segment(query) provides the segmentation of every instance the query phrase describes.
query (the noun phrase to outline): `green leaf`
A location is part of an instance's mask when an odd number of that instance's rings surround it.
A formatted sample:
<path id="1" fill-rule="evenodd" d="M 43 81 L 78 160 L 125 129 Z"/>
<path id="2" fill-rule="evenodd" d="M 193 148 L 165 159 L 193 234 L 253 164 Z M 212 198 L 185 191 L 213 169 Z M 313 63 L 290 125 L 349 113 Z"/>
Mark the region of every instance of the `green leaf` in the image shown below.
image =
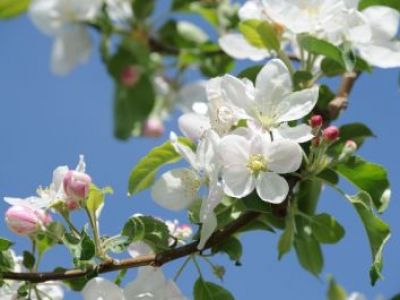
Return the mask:
<path id="1" fill-rule="evenodd" d="M 335 185 L 337 185 L 339 181 L 339 177 L 337 173 L 333 170 L 328 168 L 317 174 L 317 176 L 318 178 L 330 183 L 330 184 Z"/>
<path id="2" fill-rule="evenodd" d="M 243 250 L 242 245 L 240 241 L 237 237 L 233 236 L 230 236 L 222 241 L 222 242 L 217 244 L 216 246 L 212 247 L 212 251 L 213 253 L 222 252 L 226 253 L 232 261 L 237 262 L 239 263 L 242 256 Z"/>
<path id="3" fill-rule="evenodd" d="M 304 213 L 311 215 L 315 212 L 320 196 L 322 188 L 322 182 L 316 178 L 311 180 L 300 181 L 298 192 L 297 191 L 296 196 L 298 205 L 298 209 Z"/>
<path id="4" fill-rule="evenodd" d="M 372 198 L 375 208 L 381 213 L 386 209 L 390 201 L 390 185 L 386 169 L 382 166 L 368 162 L 359 157 L 354 156 L 343 162 L 338 163 L 335 170 L 361 190 L 367 192 Z"/>
<path id="5" fill-rule="evenodd" d="M 324 56 L 329 58 L 340 64 L 341 66 L 345 67 L 345 64 L 343 60 L 342 52 L 339 48 L 332 44 L 324 40 L 316 38 L 310 35 L 304 34 L 299 37 L 300 45 L 307 51 L 311 53 Z"/>
<path id="6" fill-rule="evenodd" d="M 28 251 L 24 251 L 23 254 L 23 266 L 29 270 L 30 270 L 34 267 L 35 263 L 35 258 L 33 254 Z"/>
<path id="7" fill-rule="evenodd" d="M 336 97 L 335 93 L 333 93 L 327 85 L 321 85 L 319 91 L 319 96 L 317 104 L 317 107 L 319 111 L 324 111 L 327 109 L 330 102 L 332 100 Z"/>
<path id="8" fill-rule="evenodd" d="M 294 244 L 298 260 L 303 268 L 308 271 L 315 276 L 317 276 L 321 273 L 323 266 L 323 258 L 321 248 L 319 243 L 311 236 L 306 237 L 305 235 L 296 235 Z"/>
<path id="9" fill-rule="evenodd" d="M 147 119 L 153 109 L 155 101 L 155 94 L 151 80 L 147 75 L 142 74 L 139 80 L 134 87 L 128 88 L 118 84 L 116 85 L 114 107 L 114 134 L 118 139 L 125 140 L 132 136 L 135 132 L 137 136 L 139 134 L 142 122 Z"/>
<path id="10" fill-rule="evenodd" d="M 85 229 L 81 233 L 81 237 L 80 239 L 74 235 L 70 233 L 66 232 L 63 237 L 63 243 L 69 250 L 72 255 L 75 266 L 81 266 L 84 261 L 88 261 L 94 258 L 96 254 L 95 244 L 88 235 Z"/>
<path id="11" fill-rule="evenodd" d="M 370 274 L 371 284 L 374 285 L 378 279 L 382 277 L 381 272 L 383 265 L 382 259 L 383 251 L 384 246 L 390 237 L 390 227 L 374 214 L 372 206 L 372 200 L 370 195 L 364 191 L 360 191 L 357 195 L 353 196 L 346 196 L 356 209 L 358 214 L 362 221 L 367 234 L 371 250 L 372 256 L 372 265 L 370 269 Z"/>
<path id="12" fill-rule="evenodd" d="M 96 186 L 93 183 L 90 187 L 90 191 L 88 197 L 86 201 L 86 206 L 89 211 L 92 215 L 95 215 L 98 209 L 102 207 L 104 202 L 105 194 L 109 193 L 113 193 L 112 189 L 108 187 L 104 189 L 100 189 Z"/>
<path id="13" fill-rule="evenodd" d="M 218 285 L 211 282 L 208 282 L 204 281 L 200 276 L 195 283 L 193 292 L 194 298 L 194 300 L 234 300 L 234 298 L 232 294 L 228 291 L 222 287 Z"/>
<path id="14" fill-rule="evenodd" d="M 48 227 L 47 225 L 46 231 L 38 233 L 35 237 L 35 242 L 39 253 L 42 254 L 49 250 L 53 247 L 58 243 L 59 243 L 63 236 L 65 231 L 65 228 L 63 224 L 59 222 L 52 222 Z"/>
<path id="15" fill-rule="evenodd" d="M 0 272 L 4 272 L 13 270 L 15 265 L 14 258 L 14 256 L 10 249 L 5 251 L 0 251 Z"/>
<path id="16" fill-rule="evenodd" d="M 25 12 L 28 8 L 31 2 L 31 0 L 0 0 L 0 19 L 7 19 L 15 17 Z"/>
<path id="17" fill-rule="evenodd" d="M 0 251 L 5 251 L 9 249 L 13 244 L 14 243 L 4 238 L 0 238 Z"/>
<path id="18" fill-rule="evenodd" d="M 364 142 L 366 138 L 372 137 L 376 137 L 372 131 L 364 124 L 360 123 L 350 123 L 352 124 L 347 124 L 340 127 L 340 138 L 342 142 L 344 142 L 348 140 L 352 140 L 356 142 L 359 147 Z"/>
<path id="19" fill-rule="evenodd" d="M 189 7 L 189 11 L 197 13 L 213 26 L 218 26 L 219 24 L 219 19 L 217 11 L 214 6 L 213 8 L 212 6 L 208 7 L 199 3 L 193 2 L 195 3 L 191 3 Z"/>
<path id="20" fill-rule="evenodd" d="M 132 4 L 132 8 L 135 16 L 137 19 L 141 20 L 145 19 L 151 15 L 155 7 L 155 0 L 148 0 L 144 1 L 140 0 L 134 0 Z"/>
<path id="21" fill-rule="evenodd" d="M 252 66 L 241 71 L 238 76 L 240 78 L 246 78 L 250 80 L 254 83 L 258 74 L 261 70 L 263 67 L 263 65 L 254 65 L 256 66 Z"/>
<path id="22" fill-rule="evenodd" d="M 96 253 L 96 249 L 94 241 L 92 241 L 90 237 L 84 232 L 82 233 L 82 238 L 80 242 L 80 248 L 81 246 L 79 259 L 83 261 L 87 261 L 90 260 L 95 257 Z"/>
<path id="23" fill-rule="evenodd" d="M 247 20 L 239 23 L 239 29 L 249 43 L 257 48 L 274 50 L 278 52 L 280 49 L 280 41 L 277 33 L 273 26 L 269 23 L 265 21 L 257 20 Z"/>
<path id="24" fill-rule="evenodd" d="M 286 215 L 285 229 L 280 238 L 278 244 L 278 259 L 280 260 L 283 256 L 284 255 L 290 251 L 293 244 L 296 229 L 295 218 L 294 209 L 293 205 L 290 205 L 289 208 L 287 216 Z"/>
<path id="25" fill-rule="evenodd" d="M 324 213 L 310 217 L 312 218 L 311 226 L 313 236 L 321 243 L 333 244 L 336 243 L 342 239 L 345 233 L 345 231 L 341 224 L 338 223 L 334 217 Z"/>
<path id="26" fill-rule="evenodd" d="M 341 286 L 337 284 L 333 278 L 330 278 L 329 283 L 329 287 L 327 292 L 327 296 L 328 300 L 344 300 L 348 299 L 345 291 Z"/>
<path id="27" fill-rule="evenodd" d="M 296 71 L 294 75 L 294 86 L 300 89 L 308 86 L 308 82 L 313 79 L 313 75 L 311 72 L 299 70 L 300 71 Z"/>
<path id="28" fill-rule="evenodd" d="M 361 10 L 365 9 L 371 6 L 385 6 L 390 7 L 399 11 L 400 13 L 400 2 L 397 0 L 361 0 L 358 5 L 358 9 Z"/>
<path id="29" fill-rule="evenodd" d="M 120 235 L 127 237 L 130 242 L 138 241 L 142 241 L 149 245 L 152 249 L 156 252 L 167 249 L 168 247 L 169 236 L 169 232 L 168 228 L 164 222 L 149 216 L 133 216 L 126 222 Z"/>
<path id="30" fill-rule="evenodd" d="M 201 60 L 200 65 L 200 70 L 202 74 L 208 77 L 214 77 L 218 76 L 223 75 L 230 72 L 234 68 L 235 62 L 232 58 L 228 56 L 224 53 L 209 55 L 205 53 Z"/>
<path id="31" fill-rule="evenodd" d="M 129 184 L 128 191 L 129 195 L 133 195 L 147 188 L 152 185 L 155 179 L 156 174 L 160 167 L 166 164 L 170 164 L 178 161 L 182 158 L 175 150 L 171 142 L 166 142 L 160 146 L 153 148 L 146 156 L 141 159 L 131 172 L 129 180 Z M 179 142 L 193 148 L 193 143 L 189 139 L 183 138 L 179 138 Z"/>
<path id="32" fill-rule="evenodd" d="M 322 60 L 321 65 L 321 69 L 325 75 L 329 77 L 333 77 L 344 74 L 346 72 L 346 68 L 340 63 L 330 58 L 327 57 Z M 354 69 L 358 71 L 371 73 L 372 72 L 372 68 L 365 60 L 358 56 L 354 56 Z"/>

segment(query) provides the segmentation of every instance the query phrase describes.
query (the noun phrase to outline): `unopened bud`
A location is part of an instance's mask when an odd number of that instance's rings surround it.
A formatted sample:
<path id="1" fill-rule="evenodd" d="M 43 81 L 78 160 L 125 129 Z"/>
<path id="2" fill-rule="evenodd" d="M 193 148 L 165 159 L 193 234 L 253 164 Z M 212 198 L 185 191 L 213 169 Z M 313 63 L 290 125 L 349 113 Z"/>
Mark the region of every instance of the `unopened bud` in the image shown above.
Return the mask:
<path id="1" fill-rule="evenodd" d="M 7 210 L 5 216 L 5 220 L 8 227 L 11 231 L 19 235 L 30 235 L 40 230 L 42 226 L 46 226 L 52 222 L 52 217 L 41 209 L 36 209 L 26 206 L 14 205 Z"/>
<path id="2" fill-rule="evenodd" d="M 157 137 L 161 136 L 164 132 L 165 129 L 163 123 L 160 119 L 156 118 L 148 118 L 144 123 L 142 132 L 143 136 L 150 137 Z"/>
<path id="3" fill-rule="evenodd" d="M 64 191 L 68 199 L 67 204 L 68 206 L 68 201 L 73 201 L 78 202 L 84 199 L 88 196 L 90 189 L 91 181 L 91 177 L 85 173 L 73 170 L 69 170 L 65 175 L 63 181 L 63 185 Z"/>
<path id="4" fill-rule="evenodd" d="M 321 115 L 313 115 L 310 119 L 310 124 L 313 129 L 315 128 L 319 128 L 321 127 L 323 123 L 323 119 Z"/>
<path id="5" fill-rule="evenodd" d="M 325 140 L 330 141 L 335 141 L 339 136 L 339 129 L 335 126 L 330 126 L 323 130 L 323 136 Z"/>
<path id="6" fill-rule="evenodd" d="M 356 143 L 352 140 L 347 140 L 343 148 L 342 153 L 346 155 L 350 155 L 356 152 L 356 151 L 358 147 Z"/>
<path id="7" fill-rule="evenodd" d="M 133 87 L 138 81 L 140 77 L 140 72 L 136 66 L 128 66 L 124 68 L 121 73 L 121 83 L 126 87 Z"/>

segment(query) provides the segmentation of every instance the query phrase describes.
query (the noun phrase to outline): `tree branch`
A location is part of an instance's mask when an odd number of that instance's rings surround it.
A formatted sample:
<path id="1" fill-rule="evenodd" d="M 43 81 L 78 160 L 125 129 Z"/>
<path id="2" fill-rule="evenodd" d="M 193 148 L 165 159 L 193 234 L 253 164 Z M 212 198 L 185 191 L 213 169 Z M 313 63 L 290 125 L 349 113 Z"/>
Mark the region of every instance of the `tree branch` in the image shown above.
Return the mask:
<path id="1" fill-rule="evenodd" d="M 54 281 L 75 279 L 87 276 L 93 273 L 99 274 L 143 266 L 150 266 L 159 267 L 171 261 L 200 252 L 197 248 L 198 240 L 187 245 L 161 252 L 155 255 L 148 255 L 119 261 L 111 259 L 99 264 L 91 269 L 86 270 L 76 269 L 72 269 L 60 272 L 46 272 L 28 273 L 6 272 L 0 273 L 1 279 L 6 279 L 36 283 L 50 281 Z M 222 241 L 238 231 L 259 217 L 262 213 L 251 211 L 245 213 L 236 220 L 227 225 L 222 229 L 215 232 L 208 241 L 204 249 L 208 249 L 218 244 Z M 338 93 L 329 105 L 330 117 L 325 121 L 329 124 L 331 120 L 336 119 L 331 116 L 337 116 L 341 111 L 347 107 L 347 98 L 360 74 L 344 74 Z M 283 217 L 286 215 L 286 210 L 288 199 L 281 205 L 277 205 L 273 207 L 273 213 L 278 216 Z M 294 186 L 301 180 L 297 177 L 287 178 L 290 186 L 290 192 L 288 198 L 291 196 Z"/>

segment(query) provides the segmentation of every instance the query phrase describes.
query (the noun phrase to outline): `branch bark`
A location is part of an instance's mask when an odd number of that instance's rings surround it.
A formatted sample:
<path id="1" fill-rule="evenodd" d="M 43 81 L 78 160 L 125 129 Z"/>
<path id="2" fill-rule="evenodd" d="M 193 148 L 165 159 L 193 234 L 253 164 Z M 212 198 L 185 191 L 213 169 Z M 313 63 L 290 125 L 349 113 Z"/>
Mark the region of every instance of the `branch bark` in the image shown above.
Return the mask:
<path id="1" fill-rule="evenodd" d="M 49 281 L 54 281 L 75 279 L 87 276 L 94 272 L 99 274 L 143 266 L 150 266 L 159 267 L 167 263 L 189 255 L 199 252 L 197 248 L 198 240 L 187 245 L 172 249 L 153 255 L 142 256 L 135 258 L 127 259 L 119 261 L 115 260 L 110 260 L 99 264 L 92 269 L 85 270 L 77 269 L 72 269 L 61 272 L 39 272 L 35 273 L 21 272 L 6 272 L 0 273 L 0 278 L 21 281 L 25 281 L 33 283 L 39 283 Z M 325 120 L 329 124 L 341 111 L 347 107 L 347 99 L 356 81 L 360 74 L 344 74 L 338 93 L 329 105 L 330 118 Z M 238 231 L 259 217 L 262 213 L 251 211 L 245 213 L 236 220 L 232 222 L 222 229 L 214 233 L 206 244 L 205 249 L 211 248 Z M 274 213 L 281 217 L 285 217 L 288 198 L 284 203 L 275 207 Z M 296 177 L 288 179 L 290 186 L 290 196 L 294 187 L 300 179 Z"/>

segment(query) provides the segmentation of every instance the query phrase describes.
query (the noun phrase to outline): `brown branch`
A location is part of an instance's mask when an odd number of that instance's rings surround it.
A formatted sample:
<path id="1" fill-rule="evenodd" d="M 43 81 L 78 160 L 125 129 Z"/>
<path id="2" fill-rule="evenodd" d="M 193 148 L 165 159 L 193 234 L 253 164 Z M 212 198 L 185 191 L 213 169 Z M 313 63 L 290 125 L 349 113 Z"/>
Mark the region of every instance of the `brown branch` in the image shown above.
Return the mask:
<path id="1" fill-rule="evenodd" d="M 329 103 L 328 108 L 329 120 L 333 120 L 337 119 L 340 113 L 348 107 L 348 97 L 352 90 L 356 81 L 361 73 L 359 72 L 350 72 L 344 74 L 342 78 L 341 84 L 335 98 Z"/>
<path id="2" fill-rule="evenodd" d="M 38 283 L 42 282 L 75 279 L 87 276 L 93 273 L 99 274 L 137 267 L 144 266 L 153 266 L 158 267 L 175 260 L 199 252 L 197 248 L 198 240 L 187 245 L 172 249 L 153 255 L 141 256 L 136 258 L 126 259 L 120 261 L 114 260 L 110 260 L 99 264 L 93 268 L 88 270 L 72 269 L 61 272 L 15 273 L 17 272 L 6 272 L 0 273 L 0 278 L 22 281 L 27 281 L 33 283 Z M 205 249 L 211 248 L 238 231 L 259 217 L 262 213 L 251 211 L 245 213 L 236 220 L 232 222 L 222 229 L 215 232 L 207 242 Z M 330 116 L 337 116 L 347 105 L 347 98 L 360 74 L 348 74 L 344 75 L 338 92 L 336 96 L 329 105 Z M 288 199 L 280 205 L 273 206 L 273 213 L 279 217 L 285 217 Z M 291 195 L 294 187 L 299 181 L 298 177 L 287 178 L 290 186 L 289 198 Z M 333 117 L 329 117 L 326 121 L 329 124 Z"/>

